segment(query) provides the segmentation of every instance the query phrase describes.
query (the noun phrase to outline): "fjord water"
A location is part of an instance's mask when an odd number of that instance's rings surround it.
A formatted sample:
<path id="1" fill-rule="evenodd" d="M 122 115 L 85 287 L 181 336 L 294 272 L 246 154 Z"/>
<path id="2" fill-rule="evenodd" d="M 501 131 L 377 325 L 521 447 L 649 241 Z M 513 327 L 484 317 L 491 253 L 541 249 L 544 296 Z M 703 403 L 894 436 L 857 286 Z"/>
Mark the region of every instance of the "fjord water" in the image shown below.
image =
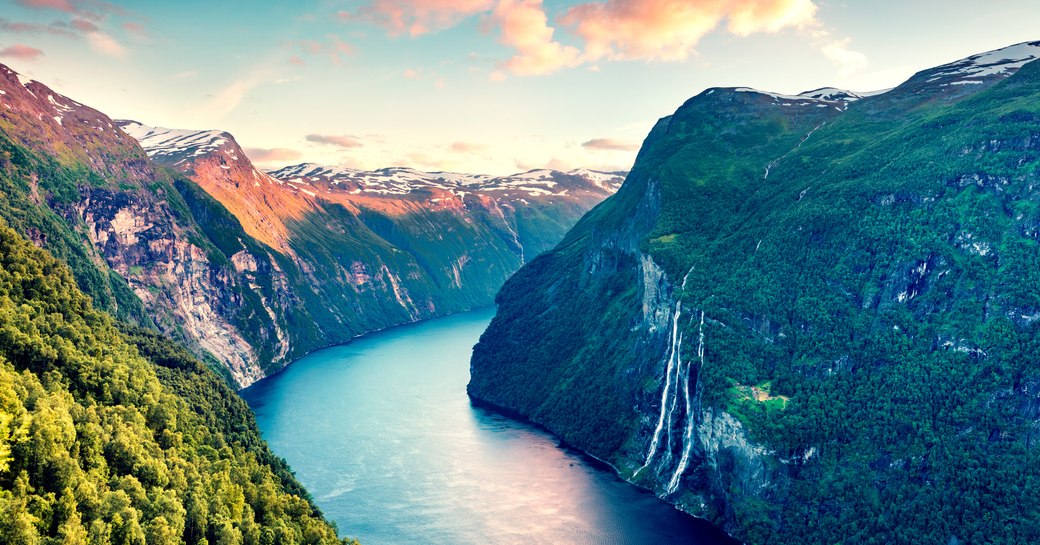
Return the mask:
<path id="1" fill-rule="evenodd" d="M 471 405 L 464 391 L 469 377 L 469 353 L 493 315 L 493 310 L 480 310 L 396 328 L 362 337 L 349 344 L 316 352 L 243 392 L 267 441 L 276 454 L 285 458 L 328 518 L 338 523 L 342 533 L 358 538 L 366 545 L 398 545 L 440 543 L 481 545 L 530 544 L 605 544 L 634 545 L 730 543 L 715 528 L 681 513 L 656 498 L 624 482 L 576 452 L 561 447 L 552 436 L 532 426 Z"/>

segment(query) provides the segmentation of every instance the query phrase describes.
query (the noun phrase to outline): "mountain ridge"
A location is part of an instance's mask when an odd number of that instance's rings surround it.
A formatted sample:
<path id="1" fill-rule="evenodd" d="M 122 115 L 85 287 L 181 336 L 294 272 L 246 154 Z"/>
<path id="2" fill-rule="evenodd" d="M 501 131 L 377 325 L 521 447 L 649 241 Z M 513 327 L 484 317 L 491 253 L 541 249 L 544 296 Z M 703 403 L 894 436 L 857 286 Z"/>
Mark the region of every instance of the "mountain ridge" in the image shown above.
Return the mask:
<path id="1" fill-rule="evenodd" d="M 1035 282 L 1035 166 L 1040 163 L 1040 63 L 1025 62 L 1015 46 L 969 57 L 982 63 L 948 63 L 980 75 L 976 84 L 952 85 L 944 78 L 926 81 L 946 67 L 923 70 L 898 87 L 836 108 L 784 107 L 784 98 L 732 89 L 708 89 L 655 124 L 621 190 L 584 217 L 557 246 L 515 273 L 496 298 L 500 310 L 474 351 L 468 392 L 476 399 L 515 411 L 545 426 L 564 440 L 615 465 L 624 479 L 646 487 L 685 511 L 712 521 L 745 542 L 931 542 L 1032 541 L 1038 532 L 1026 524 L 1010 529 L 971 519 L 972 505 L 984 505 L 1001 520 L 1032 521 L 1040 511 L 1030 473 L 1040 461 L 1030 439 L 1038 414 L 1030 403 L 1040 372 L 1027 355 L 1037 339 Z M 964 464 L 984 466 L 965 479 Z"/>
<path id="2" fill-rule="evenodd" d="M 195 354 L 226 368 L 237 386 L 244 387 L 314 349 L 345 342 L 364 332 L 488 304 L 501 283 L 525 260 L 551 246 L 580 215 L 611 192 L 610 185 L 586 183 L 581 190 L 543 200 L 531 194 L 510 202 L 474 189 L 463 195 L 435 188 L 395 195 L 352 195 L 335 187 L 279 180 L 256 168 L 231 134 L 223 131 L 149 131 L 142 124 L 125 125 L 149 143 L 152 156 L 107 116 L 25 78 L 5 66 L 0 69 L 0 128 L 8 159 L 0 159 L 6 200 L 0 200 L 0 216 L 22 233 L 71 264 L 79 284 L 104 308 L 129 321 L 157 329 L 187 344 Z"/>

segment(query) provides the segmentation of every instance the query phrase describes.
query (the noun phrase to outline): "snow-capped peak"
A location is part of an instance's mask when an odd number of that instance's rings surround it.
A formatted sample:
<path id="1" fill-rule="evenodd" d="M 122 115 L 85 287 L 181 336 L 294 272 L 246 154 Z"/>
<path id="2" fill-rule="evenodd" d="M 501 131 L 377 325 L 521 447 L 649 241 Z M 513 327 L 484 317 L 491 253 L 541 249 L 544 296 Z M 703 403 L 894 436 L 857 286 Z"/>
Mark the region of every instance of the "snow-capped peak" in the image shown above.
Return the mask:
<path id="1" fill-rule="evenodd" d="M 230 137 L 224 132 L 216 130 L 203 130 L 199 131 L 147 126 L 135 121 L 121 120 L 116 122 L 124 132 L 138 141 L 149 156 L 163 156 L 184 155 L 201 156 L 218 150 L 229 141 Z"/>
<path id="2" fill-rule="evenodd" d="M 817 89 L 803 92 L 798 94 L 799 97 L 831 101 L 853 101 L 862 98 L 862 95 L 851 91 L 830 87 L 825 87 Z"/>
<path id="3" fill-rule="evenodd" d="M 426 172 L 404 167 L 391 167 L 370 171 L 366 171 L 343 167 L 332 167 L 309 163 L 304 163 L 267 172 L 273 177 L 290 183 L 310 181 L 326 185 L 329 189 L 344 191 L 354 194 L 383 195 L 404 195 L 418 191 L 441 190 L 448 191 L 459 196 L 474 192 L 492 192 L 504 196 L 531 197 L 535 196 L 566 195 L 568 191 L 581 187 L 598 191 L 614 192 L 624 179 L 624 173 L 609 173 L 580 169 L 565 173 L 546 169 L 539 169 L 508 176 L 497 177 L 484 174 L 472 174 L 448 172 Z"/>
<path id="4" fill-rule="evenodd" d="M 1040 41 L 1021 43 L 995 50 L 978 54 L 929 70 L 927 82 L 934 82 L 940 80 L 955 80 L 944 82 L 940 85 L 956 85 L 981 84 L 983 79 L 995 76 L 1009 76 L 1026 64 L 1040 57 Z"/>
<path id="5" fill-rule="evenodd" d="M 765 91 L 747 87 L 737 87 L 732 90 L 741 93 L 752 93 L 771 98 L 774 105 L 787 106 L 800 106 L 833 107 L 843 111 L 848 104 L 861 98 L 866 95 L 836 88 L 827 87 L 801 93 L 797 95 L 790 95 Z M 707 93 L 712 94 L 712 90 Z"/>

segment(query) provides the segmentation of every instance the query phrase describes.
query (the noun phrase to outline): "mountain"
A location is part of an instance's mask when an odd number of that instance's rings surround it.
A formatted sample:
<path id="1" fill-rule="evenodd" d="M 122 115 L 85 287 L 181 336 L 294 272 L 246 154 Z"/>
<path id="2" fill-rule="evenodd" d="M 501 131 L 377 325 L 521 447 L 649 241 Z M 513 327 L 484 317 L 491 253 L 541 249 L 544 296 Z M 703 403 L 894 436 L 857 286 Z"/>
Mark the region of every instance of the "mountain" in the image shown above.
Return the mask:
<path id="1" fill-rule="evenodd" d="M 5 66 L 0 66 L 0 143 L 2 152 L 0 216 L 18 231 L 69 264 L 80 287 L 91 296 L 100 308 L 126 320 L 166 331 L 191 344 L 197 353 L 216 354 L 238 378 L 258 375 L 250 370 L 258 356 L 253 349 L 275 335 L 270 323 L 256 323 L 266 298 L 272 297 L 269 285 L 265 294 L 237 274 L 229 257 L 235 253 L 216 246 L 205 229 L 227 216 L 188 181 L 154 165 L 134 139 L 127 136 L 106 115 L 63 96 L 36 81 L 29 81 Z M 205 219 L 205 225 L 197 222 L 191 207 Z M 223 231 L 234 236 L 234 225 Z"/>
<path id="2" fill-rule="evenodd" d="M 12 544 L 51 543 L 306 543 L 344 545 L 282 461 L 267 450 L 248 407 L 223 380 L 169 340 L 141 328 L 123 334 L 124 325 L 91 306 L 91 300 L 78 289 L 69 268 L 0 222 L 0 381 L 0 542 Z"/>
<path id="3" fill-rule="evenodd" d="M 304 164 L 265 173 L 253 165 L 231 134 L 218 131 L 193 131 L 149 127 L 133 121 L 120 121 L 116 125 L 138 140 L 152 161 L 187 177 L 233 216 L 256 247 L 243 254 L 233 243 L 226 253 L 238 272 L 249 277 L 249 283 L 270 286 L 274 293 L 261 299 L 270 325 L 253 350 L 272 345 L 275 351 L 266 358 L 256 357 L 248 375 L 235 374 L 241 386 L 315 348 L 346 341 L 362 333 L 394 325 L 490 304 L 497 289 L 527 258 L 553 246 L 580 216 L 618 188 L 623 176 L 584 170 L 568 173 L 537 171 L 504 178 L 446 173 L 426 173 L 400 168 L 366 172 Z M 203 226 L 212 223 L 207 212 L 192 210 Z M 210 238 L 231 238 L 213 229 Z M 243 338 L 250 338 L 248 324 L 241 327 Z M 254 279 L 270 275 L 273 279 L 263 284 Z"/>
<path id="4" fill-rule="evenodd" d="M 176 131 L 118 122 L 0 64 L 0 219 L 69 265 L 80 288 L 94 299 L 95 305 L 121 319 L 171 335 L 200 356 L 227 369 L 228 378 L 244 387 L 313 349 L 344 342 L 367 331 L 489 304 L 502 282 L 528 258 L 554 245 L 582 214 L 612 192 L 622 177 L 582 171 L 572 175 L 549 173 L 531 183 L 568 189 L 506 198 L 503 192 L 486 191 L 476 182 L 457 194 L 423 186 L 404 194 L 353 194 L 336 186 L 283 181 L 256 169 L 231 135 L 218 131 Z M 147 150 L 123 129 L 142 139 Z"/>
<path id="5" fill-rule="evenodd" d="M 474 401 L 508 409 L 544 425 L 567 442 L 612 464 L 623 478 L 647 488 L 689 513 L 711 520 L 745 543 L 840 542 L 875 543 L 1028 543 L 1040 539 L 1040 461 L 1036 433 L 1040 425 L 1040 291 L 1040 62 L 1040 41 L 981 54 L 923 71 L 884 93 L 810 92 L 792 97 L 742 88 L 708 88 L 653 127 L 620 191 L 581 219 L 558 246 L 522 267 L 497 294 L 498 313 L 474 350 L 468 390 Z"/>

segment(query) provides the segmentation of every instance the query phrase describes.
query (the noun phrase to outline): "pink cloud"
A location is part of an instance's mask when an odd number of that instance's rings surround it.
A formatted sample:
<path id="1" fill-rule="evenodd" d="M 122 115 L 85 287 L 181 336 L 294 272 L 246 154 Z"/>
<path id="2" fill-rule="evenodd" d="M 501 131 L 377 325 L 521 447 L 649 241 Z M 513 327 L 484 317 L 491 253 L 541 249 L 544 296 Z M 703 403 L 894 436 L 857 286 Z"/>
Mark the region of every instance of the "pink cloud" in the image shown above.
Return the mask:
<path id="1" fill-rule="evenodd" d="M 348 54 L 352 54 L 354 50 L 353 46 L 341 40 L 336 36 L 331 34 L 327 36 L 330 41 L 330 46 L 331 50 L 337 53 Z"/>
<path id="2" fill-rule="evenodd" d="M 30 61 L 35 60 L 44 54 L 41 50 L 28 46 L 20 44 L 16 44 L 0 50 L 0 57 L 7 57 Z"/>
<path id="3" fill-rule="evenodd" d="M 99 30 L 99 26 L 94 23 L 85 19 L 79 18 L 75 18 L 71 20 L 71 25 L 78 30 L 85 33 L 90 32 L 95 32 Z"/>
<path id="4" fill-rule="evenodd" d="M 358 139 L 350 136 L 338 135 L 309 134 L 305 136 L 305 141 L 327 145 L 331 145 L 349 149 L 364 146 Z"/>
<path id="5" fill-rule="evenodd" d="M 62 22 L 55 22 L 49 25 L 42 25 L 33 23 L 17 22 L 0 17 L 0 30 L 17 33 L 29 34 L 40 33 L 44 33 L 72 38 L 77 38 L 80 36 L 75 32 L 70 30 L 66 24 Z"/>
<path id="6" fill-rule="evenodd" d="M 302 153 L 296 150 L 285 148 L 244 148 L 246 154 L 252 161 L 260 163 L 265 163 L 283 161 L 291 161 L 296 160 L 302 157 Z"/>
<path id="7" fill-rule="evenodd" d="M 369 0 L 368 4 L 356 10 L 338 12 L 337 17 L 345 22 L 368 21 L 383 26 L 391 34 L 417 36 L 451 27 L 471 16 L 488 12 L 484 20 L 486 27 L 499 29 L 499 42 L 515 50 L 514 54 L 489 75 L 493 81 L 502 81 L 509 74 L 520 76 L 547 75 L 563 69 L 603 60 L 680 61 L 687 59 L 704 36 L 721 28 L 736 36 L 745 36 L 756 33 L 772 33 L 791 28 L 819 30 L 816 0 L 587 0 L 566 10 L 559 19 L 563 30 L 584 43 L 580 48 L 559 41 L 541 0 Z"/>
<path id="8" fill-rule="evenodd" d="M 337 15 L 341 20 L 350 21 L 361 19 L 370 21 L 384 27 L 393 35 L 406 34 L 416 36 L 444 29 L 453 26 L 466 17 L 489 10 L 493 5 L 493 0 L 373 0 L 371 3 L 353 12 L 340 11 Z"/>
<path id="9" fill-rule="evenodd" d="M 710 0 L 698 2 L 687 0 L 609 0 L 605 2 L 591 2 L 573 6 L 560 20 L 585 41 L 585 55 L 587 60 L 606 58 L 614 60 L 631 59 L 674 61 L 684 60 L 690 55 L 701 38 L 726 20 L 728 31 L 741 37 L 758 32 L 776 32 L 785 28 L 811 25 L 815 23 L 816 7 L 812 0 Z"/>
<path id="10" fill-rule="evenodd" d="M 143 24 L 132 22 L 126 22 L 121 25 L 124 30 L 132 34 L 142 37 L 148 37 L 148 33 Z"/>
<path id="11" fill-rule="evenodd" d="M 107 16 L 114 15 L 124 17 L 131 15 L 126 9 L 111 3 L 100 0 L 14 0 L 18 4 L 29 9 L 48 10 L 54 10 L 77 15 L 96 21 L 103 21 Z M 89 9 L 84 8 L 85 4 Z"/>
<path id="12" fill-rule="evenodd" d="M 296 66 L 305 66 L 306 62 L 297 55 L 293 55 L 289 57 L 288 62 Z"/>
<path id="13" fill-rule="evenodd" d="M 483 152 L 487 150 L 487 146 L 480 144 L 459 141 L 451 144 L 450 149 L 454 152 L 464 154 L 471 154 Z"/>
<path id="14" fill-rule="evenodd" d="M 84 37 L 92 49 L 102 54 L 113 57 L 122 57 L 127 54 L 127 50 L 122 44 L 109 34 L 99 31 L 92 31 L 84 34 Z"/>
<path id="15" fill-rule="evenodd" d="M 316 40 L 300 40 L 287 43 L 292 47 L 304 54 L 310 55 L 327 54 L 333 63 L 338 65 L 342 63 L 344 56 L 352 55 L 354 52 L 354 47 L 348 43 L 343 41 L 335 35 L 331 34 L 326 36 L 329 42 L 327 44 Z M 301 66 L 305 64 L 301 57 L 295 55 L 290 58 L 290 62 Z"/>
<path id="16" fill-rule="evenodd" d="M 35 9 L 52 9 L 70 13 L 76 13 L 77 9 L 72 4 L 69 0 L 17 0 L 16 3 L 24 7 Z"/>
<path id="17" fill-rule="evenodd" d="M 638 143 L 622 141 L 608 138 L 596 138 L 583 143 L 582 147 L 595 150 L 614 151 L 634 151 L 640 148 Z"/>
<path id="18" fill-rule="evenodd" d="M 563 45 L 553 39 L 554 29 L 548 25 L 548 20 L 542 5 L 542 0 L 501 0 L 492 13 L 491 20 L 500 27 L 500 42 L 517 50 L 516 54 L 502 64 L 503 68 L 514 74 L 523 76 L 550 74 L 563 68 L 576 66 L 581 63 L 581 52 L 576 48 Z M 501 80 L 501 73 L 494 73 L 492 79 Z"/>

